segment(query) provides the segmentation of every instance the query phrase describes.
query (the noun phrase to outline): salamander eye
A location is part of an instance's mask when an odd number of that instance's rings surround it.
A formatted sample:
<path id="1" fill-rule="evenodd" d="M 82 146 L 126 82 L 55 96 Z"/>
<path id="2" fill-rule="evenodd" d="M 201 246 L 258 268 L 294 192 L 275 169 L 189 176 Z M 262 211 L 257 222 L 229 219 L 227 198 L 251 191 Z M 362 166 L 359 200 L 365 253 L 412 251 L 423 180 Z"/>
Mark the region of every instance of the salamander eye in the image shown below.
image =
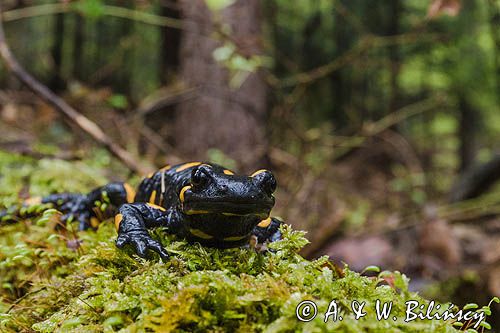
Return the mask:
<path id="1" fill-rule="evenodd" d="M 192 172 L 190 181 L 191 185 L 195 186 L 196 187 L 206 185 L 210 180 L 210 176 L 205 168 L 201 167 L 197 167 L 199 168 L 195 168 Z"/>
<path id="2" fill-rule="evenodd" d="M 276 180 L 274 176 L 270 171 L 265 170 L 261 170 L 256 172 L 251 176 L 254 180 L 267 194 L 271 195 L 276 190 L 277 184 Z"/>

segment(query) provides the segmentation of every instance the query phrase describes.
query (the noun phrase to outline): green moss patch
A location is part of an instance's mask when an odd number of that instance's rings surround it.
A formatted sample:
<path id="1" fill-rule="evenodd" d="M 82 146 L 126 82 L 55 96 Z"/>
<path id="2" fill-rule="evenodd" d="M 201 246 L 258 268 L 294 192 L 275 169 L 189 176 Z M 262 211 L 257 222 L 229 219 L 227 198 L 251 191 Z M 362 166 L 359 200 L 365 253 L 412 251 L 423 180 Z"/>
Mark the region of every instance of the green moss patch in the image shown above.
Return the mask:
<path id="1" fill-rule="evenodd" d="M 324 257 L 314 261 L 305 260 L 295 252 L 306 243 L 303 233 L 284 227 L 284 239 L 272 245 L 273 251 L 263 254 L 250 249 L 218 250 L 190 244 L 173 236 L 161 237 L 156 234 L 173 256 L 165 264 L 155 257 L 147 261 L 115 248 L 113 241 L 116 235 L 111 223 L 103 223 L 97 232 L 67 232 L 65 236 L 56 234 L 47 226 L 18 224 L 2 228 L 0 249 L 2 288 L 2 329 L 14 331 L 29 330 L 44 332 L 161 331 L 235 331 L 246 332 L 331 331 L 405 332 L 454 331 L 450 323 L 435 321 L 404 323 L 405 301 L 409 299 L 424 300 L 407 290 L 407 280 L 399 273 L 389 273 L 396 283 L 392 287 L 384 283 L 381 277 L 364 277 L 346 268 L 340 273 Z M 296 307 L 302 300 L 314 300 L 321 312 L 315 319 L 307 323 L 300 322 L 296 317 Z M 374 305 L 377 298 L 383 302 L 393 302 L 393 314 L 402 319 L 381 321 L 375 319 Z M 345 312 L 342 321 L 324 323 L 322 314 L 334 298 Z M 349 311 L 351 300 L 366 301 L 367 318 L 356 320 Z M 75 243 L 73 236 L 78 236 L 82 245 L 76 249 L 67 246 Z"/>
<path id="2" fill-rule="evenodd" d="M 283 229 L 284 239 L 270 245 L 271 252 L 260 253 L 248 248 L 219 250 L 188 243 L 175 236 L 167 236 L 160 229 L 152 233 L 172 255 L 170 261 L 162 262 L 154 254 L 150 260 L 144 260 L 132 254 L 131 249 L 119 250 L 114 245 L 116 233 L 112 222 L 103 222 L 97 231 L 77 232 L 72 225 L 58 227 L 59 212 L 40 206 L 32 208 L 35 212 L 45 210 L 36 218 L 0 226 L 0 330 L 8 332 L 154 332 L 294 332 L 450 332 L 454 331 L 452 323 L 436 320 L 404 322 L 405 301 L 413 299 L 425 302 L 416 294 L 408 291 L 408 280 L 401 273 L 383 272 L 373 277 L 363 276 L 346 268 L 340 269 L 332 265 L 325 256 L 310 262 L 296 253 L 307 243 L 303 232 L 293 230 L 286 225 Z M 0 180 L 2 184 L 12 184 L 11 193 L 3 193 L 4 202 L 14 201 L 23 178 L 35 184 L 43 184 L 48 193 L 54 183 L 46 172 L 41 178 L 30 172 L 40 164 L 7 156 L 0 163 L 5 173 Z M 313 300 L 319 309 L 317 317 L 309 322 L 300 322 L 296 316 L 297 305 L 303 300 Z M 376 301 L 393 302 L 392 315 L 399 319 L 376 321 L 374 305 Z M 323 322 L 323 315 L 334 298 L 342 311 L 343 320 Z M 357 320 L 350 309 L 352 300 L 365 303 L 366 317 Z M 85 185 L 91 176 L 73 169 L 73 178 Z M 23 164 L 25 169 L 13 167 Z"/>

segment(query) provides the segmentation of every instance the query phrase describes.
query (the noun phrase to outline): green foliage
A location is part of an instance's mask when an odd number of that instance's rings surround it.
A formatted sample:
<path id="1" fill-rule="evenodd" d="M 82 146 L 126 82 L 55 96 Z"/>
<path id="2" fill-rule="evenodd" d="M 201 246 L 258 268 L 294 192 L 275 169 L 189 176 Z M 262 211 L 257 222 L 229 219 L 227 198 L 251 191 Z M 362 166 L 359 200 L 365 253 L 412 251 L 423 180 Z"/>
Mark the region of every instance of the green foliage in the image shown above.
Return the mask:
<path id="1" fill-rule="evenodd" d="M 83 15 L 89 18 L 94 19 L 101 17 L 104 13 L 105 10 L 103 1 L 99 0 L 86 0 L 84 1 L 79 1 L 74 4 L 76 10 L 80 12 Z"/>
<path id="2" fill-rule="evenodd" d="M 234 43 L 227 41 L 224 45 L 215 49 L 212 54 L 214 59 L 224 65 L 230 71 L 230 87 L 237 89 L 241 86 L 248 76 L 248 75 L 257 71 L 261 67 L 269 67 L 271 61 L 269 57 L 258 55 L 254 55 L 249 57 L 240 55 L 237 51 L 237 49 Z"/>
<path id="3" fill-rule="evenodd" d="M 213 11 L 218 11 L 223 9 L 231 5 L 236 1 L 234 0 L 205 0 L 206 5 Z"/>
<path id="4" fill-rule="evenodd" d="M 209 161 L 228 167 L 230 169 L 236 169 L 236 161 L 225 154 L 224 153 L 224 152 L 220 150 L 215 148 L 210 148 L 212 149 L 208 149 L 206 154 Z"/>
<path id="5" fill-rule="evenodd" d="M 109 163 L 109 156 L 102 156 L 99 151 L 95 151 L 95 155 L 93 159 L 87 163 L 71 162 L 55 159 L 45 159 L 35 160 L 30 158 L 4 152 L 0 150 L 0 167 L 2 171 L 0 179 L 0 204 L 7 206 L 13 205 L 18 202 L 19 193 L 29 188 L 29 195 L 34 196 L 45 195 L 64 191 L 71 192 L 78 192 L 87 191 L 108 181 L 103 175 L 98 168 Z"/>
<path id="6" fill-rule="evenodd" d="M 115 94 L 111 96 L 110 96 L 107 101 L 110 106 L 117 109 L 124 109 L 128 107 L 128 102 L 126 96 L 119 94 Z"/>

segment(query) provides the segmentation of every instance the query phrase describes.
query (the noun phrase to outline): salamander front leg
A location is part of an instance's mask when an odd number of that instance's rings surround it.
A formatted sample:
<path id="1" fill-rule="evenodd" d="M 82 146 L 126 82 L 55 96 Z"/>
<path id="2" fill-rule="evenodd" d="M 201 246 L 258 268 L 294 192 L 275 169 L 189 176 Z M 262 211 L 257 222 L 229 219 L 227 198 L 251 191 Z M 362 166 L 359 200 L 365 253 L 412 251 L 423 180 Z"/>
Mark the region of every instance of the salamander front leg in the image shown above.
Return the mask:
<path id="1" fill-rule="evenodd" d="M 145 258 L 149 249 L 159 254 L 164 262 L 170 257 L 168 253 L 159 242 L 151 238 L 147 229 L 157 227 L 166 227 L 170 229 L 174 223 L 175 215 L 168 211 L 162 207 L 146 203 L 134 203 L 132 204 L 125 204 L 120 207 L 119 212 L 115 217 L 115 224 L 118 230 L 118 237 L 116 241 L 117 248 L 121 248 L 128 244 L 133 246 L 137 254 L 141 257 Z"/>
<path id="2" fill-rule="evenodd" d="M 262 221 L 253 229 L 252 235 L 256 236 L 258 244 L 265 244 L 263 243 L 273 242 L 281 239 L 281 234 L 280 229 L 279 231 L 280 226 L 283 222 L 277 218 L 271 217 Z"/>

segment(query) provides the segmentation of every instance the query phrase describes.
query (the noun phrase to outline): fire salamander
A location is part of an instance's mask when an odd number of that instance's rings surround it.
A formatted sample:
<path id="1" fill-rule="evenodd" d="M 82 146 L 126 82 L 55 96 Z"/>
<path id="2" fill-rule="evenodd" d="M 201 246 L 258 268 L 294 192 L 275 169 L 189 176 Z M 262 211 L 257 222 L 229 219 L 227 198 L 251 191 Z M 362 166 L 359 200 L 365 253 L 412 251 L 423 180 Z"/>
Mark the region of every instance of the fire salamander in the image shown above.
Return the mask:
<path id="1" fill-rule="evenodd" d="M 70 217 L 79 221 L 80 229 L 96 228 L 100 221 L 94 202 L 106 198 L 114 209 L 114 220 L 118 234 L 116 245 L 120 248 L 126 245 L 131 245 L 139 256 L 146 257 L 148 250 L 157 252 L 164 261 L 170 256 L 159 242 L 151 238 L 147 229 L 162 227 L 169 233 L 179 235 L 193 242 L 198 242 L 204 245 L 221 248 L 237 247 L 247 244 L 253 239 L 260 243 L 272 242 L 281 238 L 279 227 L 282 221 L 269 216 L 275 202 L 273 194 L 276 188 L 276 180 L 272 173 L 266 170 L 258 170 L 249 176 L 236 174 L 232 171 L 214 163 L 191 162 L 173 166 L 166 166 L 142 180 L 136 192 L 128 183 L 111 183 L 96 189 L 87 194 L 77 194 L 67 193 L 50 195 L 37 201 L 43 203 L 52 203 L 63 213 L 62 220 L 66 222 Z"/>

